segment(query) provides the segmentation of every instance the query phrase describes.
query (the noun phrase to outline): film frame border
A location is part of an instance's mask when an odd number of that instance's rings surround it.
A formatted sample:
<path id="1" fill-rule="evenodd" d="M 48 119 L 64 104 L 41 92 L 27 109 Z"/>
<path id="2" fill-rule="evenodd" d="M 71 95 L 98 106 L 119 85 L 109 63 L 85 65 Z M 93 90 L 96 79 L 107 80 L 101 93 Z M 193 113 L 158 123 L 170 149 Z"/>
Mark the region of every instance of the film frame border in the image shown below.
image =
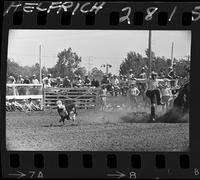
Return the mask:
<path id="1" fill-rule="evenodd" d="M 17 151 L 6 151 L 5 147 L 5 121 L 1 121 L 1 137 L 4 138 L 1 144 L 1 160 L 5 163 L 2 172 L 5 177 L 12 172 L 18 171 L 20 176 L 24 177 L 38 177 L 42 176 L 47 177 L 55 177 L 55 173 L 59 177 L 64 177 L 60 174 L 65 173 L 70 177 L 74 177 L 74 174 L 78 175 L 77 178 L 83 177 L 94 178 L 94 176 L 100 178 L 106 178 L 111 171 L 117 173 L 120 177 L 139 178 L 151 178 L 190 177 L 199 178 L 199 169 L 198 154 L 199 150 L 197 137 L 198 131 L 198 126 L 199 122 L 195 120 L 198 115 L 198 100 L 194 98 L 194 96 L 198 97 L 198 88 L 195 87 L 197 80 L 195 75 L 198 71 L 197 60 L 200 56 L 200 52 L 198 50 L 198 46 L 200 37 L 199 28 L 199 22 L 184 22 L 187 24 L 183 25 L 182 24 L 183 17 L 191 17 L 190 14 L 192 8 L 199 5 L 199 3 L 169 3 L 167 2 L 158 4 L 150 2 L 148 5 L 143 2 L 138 3 L 134 2 L 118 3 L 114 4 L 109 2 L 108 6 L 112 8 L 112 12 L 118 12 L 125 6 L 133 6 L 138 12 L 142 12 L 150 6 L 157 6 L 161 12 L 170 12 L 173 5 L 176 5 L 179 10 L 177 16 L 170 23 L 165 21 L 164 25 L 158 25 L 157 23 L 161 21 L 155 14 L 154 18 L 149 22 L 143 21 L 142 24 L 130 25 L 125 23 L 110 25 L 109 22 L 110 12 L 109 8 L 103 10 L 105 14 L 101 13 L 95 16 L 95 27 L 86 25 L 83 23 L 85 18 L 83 14 L 80 14 L 72 17 L 72 24 L 64 25 L 60 25 L 56 19 L 59 19 L 58 15 L 47 15 L 47 24 L 38 26 L 36 23 L 32 25 L 32 22 L 36 22 L 37 13 L 32 13 L 27 19 L 27 14 L 24 14 L 25 20 L 21 25 L 12 25 L 12 14 L 10 14 L 4 19 L 3 26 L 3 39 L 2 48 L 2 52 L 1 71 L 3 75 L 5 75 L 6 59 L 7 55 L 8 29 L 32 29 L 57 29 L 116 29 L 120 30 L 124 29 L 133 30 L 191 30 L 192 34 L 191 55 L 191 66 L 192 72 L 191 76 L 192 86 L 192 94 L 195 94 L 192 99 L 190 118 L 190 148 L 189 152 L 55 152 L 37 151 L 33 152 Z M 60 154 L 67 154 L 62 157 L 67 157 L 68 166 L 61 169 L 57 167 L 59 163 L 51 164 L 52 160 L 58 162 Z M 3 85 L 1 93 L 1 101 L 5 106 L 5 88 Z M 83 164 L 82 158 L 90 158 L 90 164 Z M 130 162 L 135 158 L 135 161 L 140 161 L 138 168 Z M 5 119 L 5 110 L 1 105 L 2 119 Z M 14 164 L 13 167 L 10 167 L 10 161 L 19 161 L 18 165 Z M 5 76 L 1 76 L 1 82 L 6 82 Z M 161 165 L 156 164 L 156 159 L 160 159 Z M 34 163 L 34 158 L 40 159 L 35 165 Z M 42 155 L 45 161 L 43 165 L 41 159 L 41 155 Z M 188 162 L 190 166 L 185 166 L 184 162 Z M 155 166 L 165 166 L 165 168 L 159 168 Z M 161 16 L 167 17 L 165 13 Z M 137 16 L 141 19 L 141 14 Z M 101 19 L 106 19 L 106 21 L 101 21 Z M 111 160 L 107 163 L 107 158 Z M 145 177 L 144 172 L 148 174 Z M 102 167 L 102 171 L 98 170 Z M 54 172 L 50 171 L 54 168 Z M 94 174 L 90 174 L 92 170 Z"/>

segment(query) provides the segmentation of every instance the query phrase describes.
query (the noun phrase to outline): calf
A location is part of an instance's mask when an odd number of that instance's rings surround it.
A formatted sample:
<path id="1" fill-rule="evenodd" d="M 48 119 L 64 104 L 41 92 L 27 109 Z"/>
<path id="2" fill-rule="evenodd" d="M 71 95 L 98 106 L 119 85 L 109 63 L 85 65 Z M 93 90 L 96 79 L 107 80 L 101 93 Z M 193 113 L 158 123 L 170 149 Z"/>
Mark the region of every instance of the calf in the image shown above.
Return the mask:
<path id="1" fill-rule="evenodd" d="M 76 107 L 74 103 L 67 101 L 63 103 L 62 101 L 58 100 L 57 103 L 57 111 L 61 118 L 59 121 L 59 122 L 63 122 L 63 126 L 64 125 L 65 119 L 70 120 L 72 120 L 74 122 L 76 119 L 77 114 L 76 109 Z"/>

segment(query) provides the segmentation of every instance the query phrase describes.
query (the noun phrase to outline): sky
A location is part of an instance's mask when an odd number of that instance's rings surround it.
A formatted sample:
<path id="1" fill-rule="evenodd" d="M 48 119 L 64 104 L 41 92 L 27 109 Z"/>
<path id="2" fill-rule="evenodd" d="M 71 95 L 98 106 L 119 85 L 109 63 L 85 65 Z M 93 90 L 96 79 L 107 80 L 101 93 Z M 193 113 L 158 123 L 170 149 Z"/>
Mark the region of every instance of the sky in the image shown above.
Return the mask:
<path id="1" fill-rule="evenodd" d="M 134 51 L 145 56 L 145 49 L 148 48 L 148 31 L 142 30 L 9 30 L 8 49 L 8 58 L 10 58 L 24 66 L 27 65 L 31 66 L 39 61 L 39 47 L 41 44 L 42 54 L 41 52 L 42 65 L 48 68 L 54 66 L 57 61 L 57 54 L 63 50 L 71 47 L 73 52 L 76 52 L 82 59 L 81 66 L 85 66 L 87 70 L 96 67 L 103 70 L 105 73 L 105 68 L 101 67 L 102 64 L 110 64 L 113 66 L 108 71 L 114 74 L 119 74 L 119 67 L 129 51 Z M 191 49 L 191 31 L 160 31 L 152 31 L 152 51 L 154 51 L 156 56 L 171 58 L 171 53 L 172 41 L 174 44 L 174 57 L 178 59 L 185 58 L 190 55 Z M 89 67 L 89 60 L 91 65 Z"/>

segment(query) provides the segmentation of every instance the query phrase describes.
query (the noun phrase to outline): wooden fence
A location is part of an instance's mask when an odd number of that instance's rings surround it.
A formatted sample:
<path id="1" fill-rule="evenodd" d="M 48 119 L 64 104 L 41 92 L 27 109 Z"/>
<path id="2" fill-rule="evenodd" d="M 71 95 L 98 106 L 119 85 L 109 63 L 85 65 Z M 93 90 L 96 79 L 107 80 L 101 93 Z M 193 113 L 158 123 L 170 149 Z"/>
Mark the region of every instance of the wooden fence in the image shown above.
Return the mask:
<path id="1" fill-rule="evenodd" d="M 77 108 L 80 109 L 93 109 L 98 107 L 100 98 L 99 97 L 99 90 L 101 89 L 95 88 L 48 88 L 44 90 L 44 108 L 47 109 L 52 108 L 52 109 L 56 108 L 56 101 L 59 100 L 66 101 L 64 100 L 69 100 L 75 103 Z"/>

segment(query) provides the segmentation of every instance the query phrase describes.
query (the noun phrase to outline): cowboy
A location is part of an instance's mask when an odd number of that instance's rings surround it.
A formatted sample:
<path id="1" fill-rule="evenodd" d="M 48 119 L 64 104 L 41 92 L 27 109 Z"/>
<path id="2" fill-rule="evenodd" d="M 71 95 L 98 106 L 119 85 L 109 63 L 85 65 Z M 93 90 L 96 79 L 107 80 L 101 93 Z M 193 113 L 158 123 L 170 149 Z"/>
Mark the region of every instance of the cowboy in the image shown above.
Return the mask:
<path id="1" fill-rule="evenodd" d="M 23 84 L 24 82 L 24 78 L 23 80 L 22 75 L 19 75 L 17 80 L 16 83 L 19 84 Z"/>
<path id="2" fill-rule="evenodd" d="M 137 87 L 136 83 L 133 83 L 133 85 L 132 83 L 128 92 L 129 92 L 128 95 L 129 93 L 130 102 L 130 106 L 132 110 L 135 104 L 137 110 L 138 108 L 137 96 L 138 96 L 140 92 L 138 88 Z"/>
<path id="3" fill-rule="evenodd" d="M 145 68 L 143 67 L 142 66 L 141 74 L 139 76 L 140 78 L 145 79 L 147 78 L 147 76 L 145 72 Z"/>
<path id="4" fill-rule="evenodd" d="M 91 83 L 91 86 L 97 88 L 100 86 L 99 83 L 99 81 L 95 78 L 94 77 Z"/>
<path id="5" fill-rule="evenodd" d="M 24 79 L 24 84 L 30 84 L 30 81 L 27 75 L 26 75 Z"/>
<path id="6" fill-rule="evenodd" d="M 8 84 L 15 84 L 16 81 L 14 77 L 13 76 L 9 76 L 8 79 Z"/>
<path id="7" fill-rule="evenodd" d="M 130 78 L 134 77 L 133 70 L 134 69 L 130 69 L 129 72 L 129 78 Z"/>
<path id="8" fill-rule="evenodd" d="M 101 82 L 102 86 L 103 84 L 107 85 L 111 83 L 110 82 L 108 78 L 108 76 L 104 75 L 102 81 Z"/>
<path id="9" fill-rule="evenodd" d="M 64 80 L 63 81 L 63 87 L 66 88 L 71 88 L 71 82 L 68 76 L 65 76 Z"/>
<path id="10" fill-rule="evenodd" d="M 87 75 L 85 76 L 84 85 L 89 86 L 91 85 L 91 81 Z"/>
<path id="11" fill-rule="evenodd" d="M 75 84 L 79 87 L 81 87 L 83 84 L 83 80 L 82 80 L 80 75 L 79 74 L 77 84 Z"/>
<path id="12" fill-rule="evenodd" d="M 160 77 L 161 79 L 165 78 L 166 75 L 165 74 L 164 70 L 162 68 L 160 71 Z"/>
<path id="13" fill-rule="evenodd" d="M 159 84 L 157 80 L 157 74 L 156 72 L 152 72 L 151 74 L 151 78 L 147 81 L 147 87 L 145 92 L 146 92 L 147 97 L 149 97 L 151 102 L 151 104 L 155 104 L 155 100 L 154 96 L 155 96 L 157 101 L 157 105 L 163 105 L 165 104 L 161 101 L 161 97 L 160 93 L 161 95 L 159 88 Z"/>
<path id="14" fill-rule="evenodd" d="M 171 87 L 175 87 L 176 83 L 177 76 L 174 70 L 175 65 L 172 66 L 174 67 L 169 67 L 169 69 L 168 78 L 171 79 L 171 83 L 170 81 Z"/>
<path id="15" fill-rule="evenodd" d="M 61 77 L 57 77 L 56 80 L 56 85 L 57 87 L 61 87 L 62 85 L 62 81 Z"/>
<path id="16" fill-rule="evenodd" d="M 144 91 L 146 88 L 146 84 L 144 83 L 138 83 L 140 91 L 140 95 L 143 95 Z M 141 74 L 138 76 L 142 79 L 147 79 L 147 76 L 145 71 L 145 67 L 142 67 Z"/>
<path id="17" fill-rule="evenodd" d="M 48 74 L 47 77 L 46 77 L 43 79 L 44 87 L 51 87 L 51 74 Z"/>
<path id="18" fill-rule="evenodd" d="M 39 83 L 38 79 L 37 79 L 35 74 L 33 74 L 32 84 L 39 84 Z"/>

